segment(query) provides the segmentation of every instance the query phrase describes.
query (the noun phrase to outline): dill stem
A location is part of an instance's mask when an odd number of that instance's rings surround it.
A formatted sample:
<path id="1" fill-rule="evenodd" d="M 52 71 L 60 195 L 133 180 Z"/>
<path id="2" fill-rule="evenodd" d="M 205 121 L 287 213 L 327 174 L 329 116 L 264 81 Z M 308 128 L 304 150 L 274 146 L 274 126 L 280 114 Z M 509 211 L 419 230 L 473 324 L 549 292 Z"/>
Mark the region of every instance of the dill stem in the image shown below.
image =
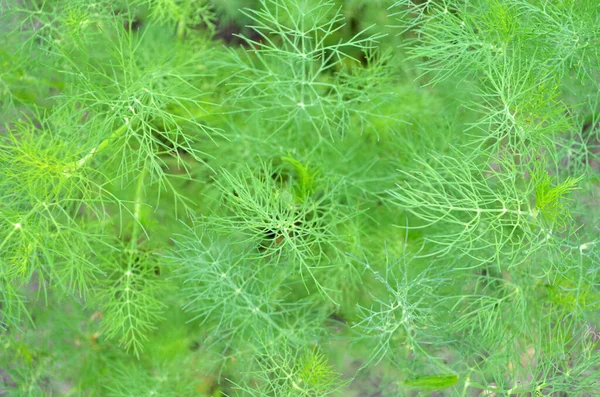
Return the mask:
<path id="1" fill-rule="evenodd" d="M 133 228 L 129 245 L 129 259 L 127 262 L 127 267 L 124 292 L 127 313 L 126 317 L 129 324 L 129 329 L 132 330 L 136 328 L 134 321 L 135 316 L 132 312 L 131 303 L 130 303 L 133 298 L 133 292 L 132 292 L 134 265 L 138 262 L 136 257 L 138 244 L 137 237 L 142 226 L 141 223 L 141 208 L 143 203 L 144 183 L 147 168 L 145 163 L 137 178 L 135 191 L 133 215 L 134 219 Z M 135 344 L 137 340 L 135 333 L 131 332 L 133 344 Z M 136 348 L 134 347 L 136 357 L 139 358 L 139 354 Z"/>
<path id="2" fill-rule="evenodd" d="M 110 142 L 124 134 L 127 130 L 129 124 L 123 124 L 112 133 L 109 137 L 105 139 L 97 146 L 93 148 L 84 156 L 77 161 L 70 163 L 68 167 L 65 169 L 70 171 L 78 169 L 82 167 L 96 154 L 104 150 L 110 143 Z"/>
<path id="3" fill-rule="evenodd" d="M 185 20 L 183 17 L 178 21 L 177 26 L 177 30 L 176 34 L 178 39 L 181 40 L 182 40 L 185 34 Z"/>
<path id="4" fill-rule="evenodd" d="M 144 183 L 146 172 L 147 167 L 145 165 L 138 176 L 136 186 L 134 202 L 134 212 L 133 210 L 134 222 L 133 229 L 131 239 L 132 249 L 137 243 L 137 237 L 141 223 L 140 219 L 141 217 L 141 209 L 143 202 L 144 187 Z"/>
<path id="5" fill-rule="evenodd" d="M 467 395 L 467 391 L 469 387 L 470 383 L 470 380 L 471 372 L 469 372 L 466 377 L 464 383 L 462 392 L 461 397 L 463 397 Z"/>

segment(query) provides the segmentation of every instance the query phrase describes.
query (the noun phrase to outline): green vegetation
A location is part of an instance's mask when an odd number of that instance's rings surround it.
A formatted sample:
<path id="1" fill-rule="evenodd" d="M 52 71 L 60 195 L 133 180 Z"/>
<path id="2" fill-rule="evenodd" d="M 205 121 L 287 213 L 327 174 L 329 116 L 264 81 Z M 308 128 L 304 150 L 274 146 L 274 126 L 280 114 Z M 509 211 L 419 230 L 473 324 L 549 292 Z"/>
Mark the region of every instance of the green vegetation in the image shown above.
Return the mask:
<path id="1" fill-rule="evenodd" d="M 0 396 L 597 396 L 600 392 L 600 6 L 596 0 L 8 0 L 0 5 Z"/>

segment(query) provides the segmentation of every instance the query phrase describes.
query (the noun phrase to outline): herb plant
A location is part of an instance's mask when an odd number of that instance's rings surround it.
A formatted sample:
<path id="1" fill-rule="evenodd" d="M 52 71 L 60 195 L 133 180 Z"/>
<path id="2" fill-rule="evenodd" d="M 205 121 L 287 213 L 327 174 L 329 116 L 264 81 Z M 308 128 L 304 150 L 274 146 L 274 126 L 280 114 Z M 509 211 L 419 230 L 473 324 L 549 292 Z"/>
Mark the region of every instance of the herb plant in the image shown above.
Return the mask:
<path id="1" fill-rule="evenodd" d="M 0 295 L 0 396 L 600 396 L 600 183 L 600 6 L 597 0 L 98 0 L 9 0 L 0 4 Z"/>

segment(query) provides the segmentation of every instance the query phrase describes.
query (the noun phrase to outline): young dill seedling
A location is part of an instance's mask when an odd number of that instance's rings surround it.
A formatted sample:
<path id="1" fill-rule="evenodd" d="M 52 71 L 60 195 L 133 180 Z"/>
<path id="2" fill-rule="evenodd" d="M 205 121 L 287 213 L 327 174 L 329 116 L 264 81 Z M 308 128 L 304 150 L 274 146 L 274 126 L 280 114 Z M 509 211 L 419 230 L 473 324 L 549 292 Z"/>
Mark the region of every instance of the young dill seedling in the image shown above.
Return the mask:
<path id="1" fill-rule="evenodd" d="M 247 9 L 243 12 L 251 21 L 250 26 L 260 38 L 252 39 L 245 36 L 240 37 L 251 50 L 242 52 L 231 49 L 229 59 L 221 66 L 231 71 L 231 75 L 225 79 L 232 105 L 241 111 L 258 114 L 263 118 L 283 127 L 291 123 L 298 130 L 306 129 L 319 136 L 328 136 L 334 140 L 348 132 L 355 119 L 362 119 L 367 125 L 370 118 L 384 117 L 378 113 L 378 106 L 390 96 L 382 89 L 367 89 L 368 72 L 351 74 L 347 73 L 348 65 L 361 63 L 358 58 L 362 52 L 370 54 L 384 34 L 368 34 L 368 28 L 358 32 L 346 41 L 338 39 L 345 18 L 332 1 L 312 1 L 292 2 L 284 0 L 261 0 L 259 9 Z"/>
<path id="2" fill-rule="evenodd" d="M 358 330 L 359 340 L 368 341 L 373 351 L 371 357 L 362 365 L 367 366 L 373 362 L 377 365 L 389 351 L 395 351 L 394 356 L 424 355 L 427 359 L 434 361 L 434 357 L 430 355 L 422 345 L 434 343 L 440 337 L 435 335 L 439 313 L 443 311 L 443 297 L 437 293 L 447 281 L 442 275 L 443 269 L 437 268 L 435 276 L 432 266 L 421 269 L 417 263 L 413 262 L 418 256 L 409 257 L 410 254 L 405 252 L 401 258 L 393 258 L 384 246 L 383 264 L 370 265 L 371 261 L 366 258 L 356 258 L 364 268 L 364 272 L 381 284 L 383 288 L 381 296 L 372 295 L 373 303 L 370 307 L 358 306 L 360 320 L 352 327 Z"/>
<path id="3" fill-rule="evenodd" d="M 328 362 L 327 358 L 318 346 L 308 347 L 298 347 L 288 341 L 274 343 L 271 335 L 265 333 L 261 344 L 261 348 L 255 359 L 258 368 L 252 372 L 247 371 L 255 377 L 259 387 L 253 387 L 248 384 L 239 384 L 234 386 L 234 390 L 249 396 L 262 396 L 266 395 L 289 396 L 330 396 L 340 392 L 347 384 Z"/>
<path id="4" fill-rule="evenodd" d="M 237 174 L 232 174 L 224 169 L 217 181 L 217 185 L 222 194 L 222 202 L 225 209 L 224 216 L 211 218 L 218 229 L 225 234 L 240 235 L 243 240 L 254 246 L 257 255 L 291 266 L 290 270 L 300 276 L 305 283 L 313 283 L 321 293 L 328 297 L 327 287 L 319 281 L 319 272 L 331 265 L 329 260 L 339 248 L 336 243 L 341 244 L 343 240 L 336 234 L 338 226 L 350 218 L 347 209 L 335 202 L 335 188 L 328 187 L 326 181 L 314 179 L 316 174 L 311 175 L 309 171 L 296 160 L 285 157 L 286 161 L 295 164 L 295 169 L 303 168 L 299 180 L 282 173 L 283 170 L 265 162 L 255 170 L 249 168 Z"/>

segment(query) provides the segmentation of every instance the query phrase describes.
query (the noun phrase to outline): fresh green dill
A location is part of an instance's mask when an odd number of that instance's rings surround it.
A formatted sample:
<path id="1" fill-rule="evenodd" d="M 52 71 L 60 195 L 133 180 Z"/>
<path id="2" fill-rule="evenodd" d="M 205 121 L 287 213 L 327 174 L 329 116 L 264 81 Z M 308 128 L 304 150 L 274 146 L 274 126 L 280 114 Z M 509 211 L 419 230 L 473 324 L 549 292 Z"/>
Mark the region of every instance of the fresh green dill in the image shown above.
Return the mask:
<path id="1" fill-rule="evenodd" d="M 0 3 L 0 372 L 0 396 L 442 396 L 600 396 L 600 5 L 595 0 L 11 0 Z"/>

